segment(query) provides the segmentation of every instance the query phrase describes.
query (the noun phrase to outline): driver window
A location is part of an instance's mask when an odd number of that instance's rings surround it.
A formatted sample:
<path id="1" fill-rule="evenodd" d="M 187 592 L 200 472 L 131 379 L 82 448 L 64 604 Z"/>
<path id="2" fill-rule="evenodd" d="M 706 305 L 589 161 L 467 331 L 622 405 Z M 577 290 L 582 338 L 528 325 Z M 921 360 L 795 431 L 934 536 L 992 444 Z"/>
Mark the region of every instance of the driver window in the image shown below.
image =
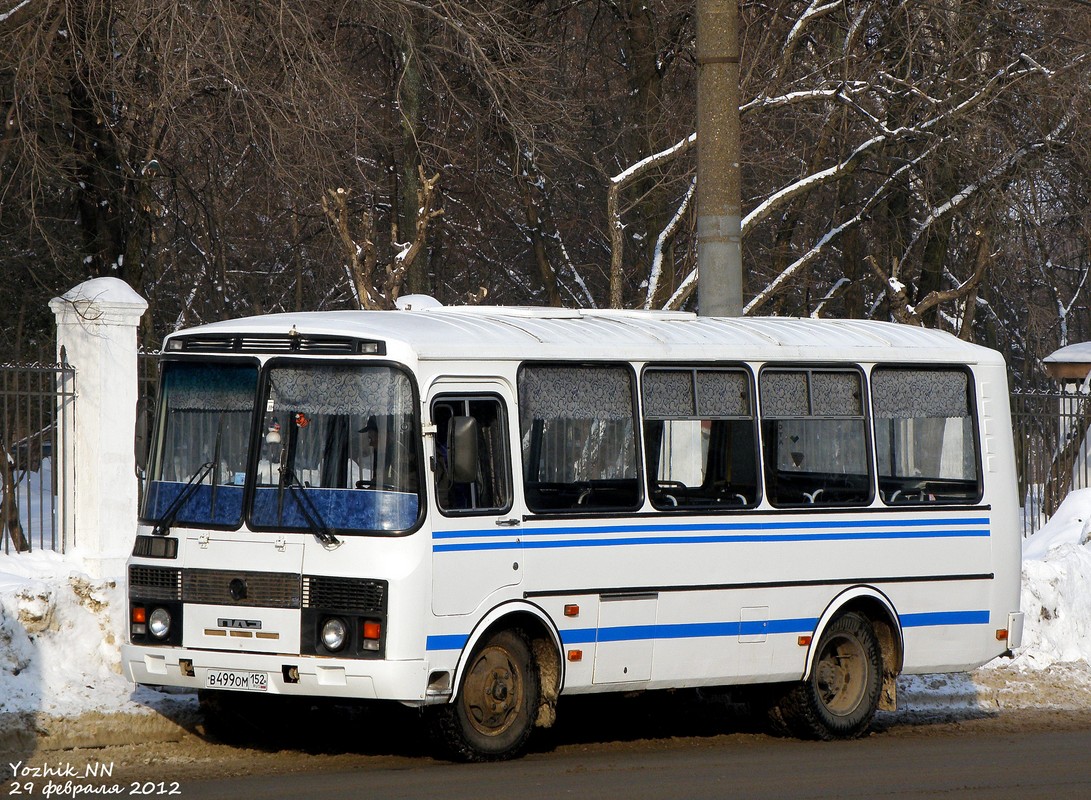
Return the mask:
<path id="1" fill-rule="evenodd" d="M 504 406 L 498 397 L 456 397 L 446 396 L 437 399 L 432 406 L 433 421 L 437 428 L 434 475 L 437 504 L 444 514 L 502 513 L 511 506 L 511 483 Z M 455 467 L 456 459 L 461 459 L 461 469 Z M 457 425 L 455 420 L 463 420 L 463 425 Z M 460 435 L 456 436 L 456 429 L 461 429 Z"/>

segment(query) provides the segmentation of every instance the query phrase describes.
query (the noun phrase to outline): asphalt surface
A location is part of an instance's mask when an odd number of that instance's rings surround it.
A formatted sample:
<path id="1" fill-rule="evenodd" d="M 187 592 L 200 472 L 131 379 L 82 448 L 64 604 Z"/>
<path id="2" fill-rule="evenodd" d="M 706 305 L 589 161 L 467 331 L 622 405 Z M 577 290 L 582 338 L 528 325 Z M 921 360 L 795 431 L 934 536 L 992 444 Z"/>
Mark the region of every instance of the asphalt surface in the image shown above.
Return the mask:
<path id="1" fill-rule="evenodd" d="M 240 733 L 239 741 L 227 745 L 204 734 L 199 721 L 177 741 L 25 754 L 17 771 L 5 758 L 3 791 L 6 796 L 175 796 L 197 800 L 365 798 L 519 798 L 624 798 L 883 798 L 964 797 L 1091 798 L 1091 711 L 1042 709 L 879 716 L 870 734 L 857 741 L 825 743 L 776 738 L 763 733 L 751 719 L 718 702 L 683 694 L 652 693 L 638 698 L 578 699 L 563 703 L 557 728 L 535 738 L 530 753 L 522 759 L 498 764 L 458 765 L 434 759 L 418 719 L 405 709 L 296 709 L 262 732 Z"/>

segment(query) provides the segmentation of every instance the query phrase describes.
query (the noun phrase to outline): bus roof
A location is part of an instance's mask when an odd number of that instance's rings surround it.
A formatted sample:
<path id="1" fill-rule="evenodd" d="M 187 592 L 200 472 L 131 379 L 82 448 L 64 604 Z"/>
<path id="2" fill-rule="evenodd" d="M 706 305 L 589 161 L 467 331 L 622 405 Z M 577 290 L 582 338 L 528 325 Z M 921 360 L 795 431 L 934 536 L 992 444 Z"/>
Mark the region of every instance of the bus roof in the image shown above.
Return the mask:
<path id="1" fill-rule="evenodd" d="M 272 314 L 213 323 L 173 333 L 168 339 L 192 336 L 288 335 L 291 330 L 300 334 L 348 337 L 385 342 L 390 353 L 406 348 L 422 360 L 620 359 L 625 360 L 750 360 L 791 359 L 803 361 L 886 360 L 897 350 L 899 360 L 926 362 L 1001 363 L 997 352 L 965 342 L 943 331 L 878 321 L 749 317 L 732 318 L 702 317 L 686 312 L 483 306 L 438 306 L 406 311 L 337 311 Z"/>

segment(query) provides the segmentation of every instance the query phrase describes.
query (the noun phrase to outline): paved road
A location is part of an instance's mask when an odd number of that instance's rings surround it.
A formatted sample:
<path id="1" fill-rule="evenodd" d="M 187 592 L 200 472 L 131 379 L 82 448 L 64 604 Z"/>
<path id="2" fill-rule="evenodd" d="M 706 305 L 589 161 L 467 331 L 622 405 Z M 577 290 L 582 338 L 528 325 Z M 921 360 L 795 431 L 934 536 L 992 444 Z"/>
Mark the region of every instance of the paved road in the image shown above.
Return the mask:
<path id="1" fill-rule="evenodd" d="M 642 739 L 641 726 L 612 733 L 594 729 L 594 720 L 575 715 L 573 726 L 559 732 L 556 742 L 514 762 L 485 765 L 452 765 L 420 756 L 375 757 L 362 754 L 331 756 L 280 751 L 290 773 L 215 779 L 186 777 L 179 782 L 183 798 L 195 800 L 367 798 L 440 798 L 446 800 L 595 798 L 717 800 L 728 798 L 986 798 L 1091 798 L 1091 715 L 1056 712 L 1010 712 L 999 716 L 953 721 L 898 722 L 879 726 L 879 732 L 854 742 L 816 743 L 773 738 L 759 733 L 692 730 L 681 724 L 681 735 L 663 734 L 651 723 L 652 735 Z M 225 762 L 223 775 L 230 774 L 231 764 Z M 582 727 L 592 732 L 581 737 Z"/>

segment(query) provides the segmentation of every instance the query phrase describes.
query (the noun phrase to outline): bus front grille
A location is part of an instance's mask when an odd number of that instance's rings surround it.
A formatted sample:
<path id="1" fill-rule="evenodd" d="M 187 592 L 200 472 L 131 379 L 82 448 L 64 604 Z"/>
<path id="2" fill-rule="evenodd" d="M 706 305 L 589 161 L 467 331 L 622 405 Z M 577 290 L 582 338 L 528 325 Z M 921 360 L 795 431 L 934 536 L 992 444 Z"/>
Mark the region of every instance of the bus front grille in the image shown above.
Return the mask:
<path id="1" fill-rule="evenodd" d="M 322 576 L 305 576 L 304 581 L 303 607 L 308 608 L 320 608 L 324 610 L 379 614 L 385 612 L 387 589 L 387 582 L 368 579 L 356 579 Z"/>
<path id="2" fill-rule="evenodd" d="M 300 578 L 298 574 L 282 573 L 250 572 L 231 570 L 188 569 L 183 572 L 183 600 L 188 603 L 278 608 L 300 608 Z"/>
<path id="3" fill-rule="evenodd" d="M 182 570 L 175 568 L 171 568 L 131 565 L 129 569 L 129 584 L 130 596 L 144 600 L 180 600 L 182 596 Z"/>

